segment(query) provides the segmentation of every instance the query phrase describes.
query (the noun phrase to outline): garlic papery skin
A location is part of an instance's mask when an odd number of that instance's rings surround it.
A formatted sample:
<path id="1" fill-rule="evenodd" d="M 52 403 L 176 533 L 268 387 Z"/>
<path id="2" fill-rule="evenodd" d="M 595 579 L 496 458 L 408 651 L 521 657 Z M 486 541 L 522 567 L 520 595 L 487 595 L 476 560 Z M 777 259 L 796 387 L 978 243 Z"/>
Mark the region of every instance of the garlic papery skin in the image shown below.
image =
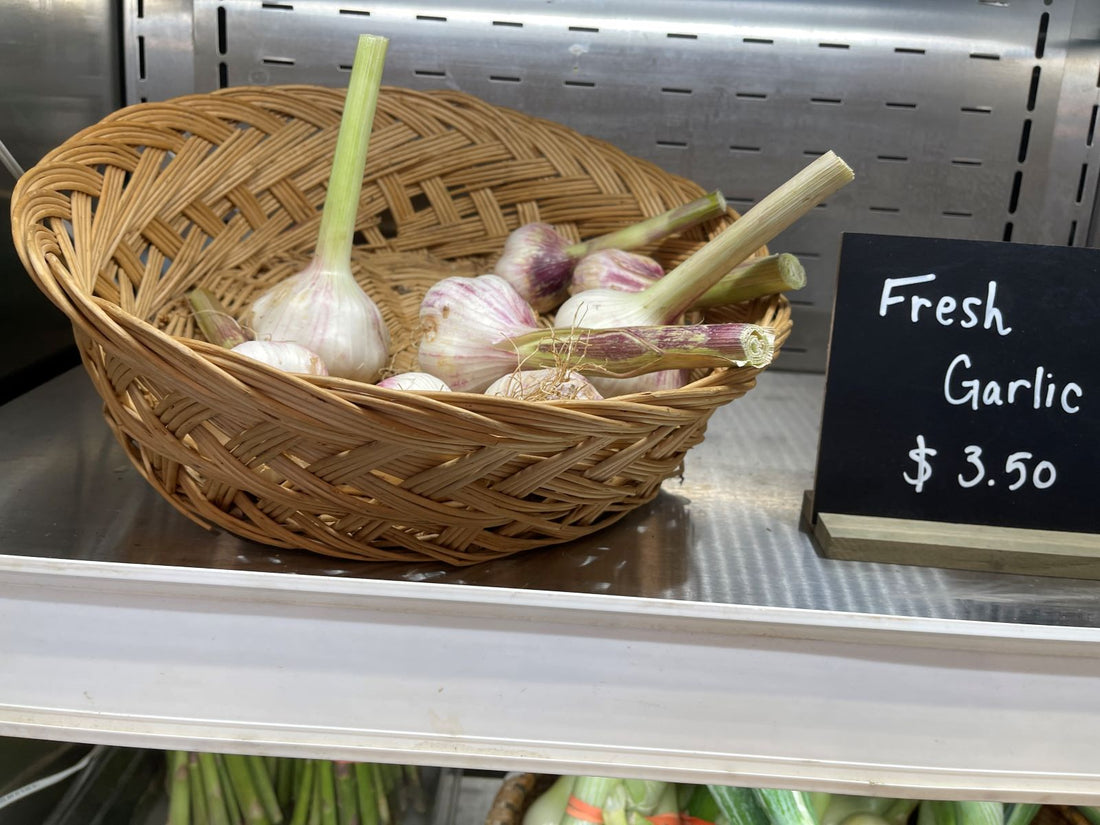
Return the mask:
<path id="1" fill-rule="evenodd" d="M 450 387 L 442 380 L 426 372 L 411 371 L 393 375 L 378 382 L 377 386 L 390 389 L 409 391 L 451 391 Z"/>
<path id="2" fill-rule="evenodd" d="M 473 277 L 451 276 L 440 280 L 427 291 L 420 305 L 419 320 L 422 333 L 418 353 L 420 368 L 444 381 L 455 392 L 480 392 L 498 378 L 516 369 L 516 354 L 495 348 L 493 343 L 531 331 L 537 327 L 538 320 L 530 305 L 502 278 L 492 273 Z"/>
<path id="3" fill-rule="evenodd" d="M 531 223 L 522 226 L 510 233 L 505 243 L 501 256 L 492 267 L 492 273 L 506 280 L 531 307 L 540 312 L 549 311 L 563 300 L 574 261 L 565 251 L 569 244 L 551 225 L 543 223 Z"/>
<path id="4" fill-rule="evenodd" d="M 572 400 L 601 400 L 603 397 L 590 380 L 576 372 L 557 368 L 543 368 L 534 370 L 523 370 L 511 373 L 498 379 L 485 389 L 484 394 L 514 398 L 531 401 Z"/>
<path id="5" fill-rule="evenodd" d="M 679 389 L 688 383 L 689 371 L 680 369 L 658 371 L 628 378 L 610 378 L 599 376 L 588 376 L 591 383 L 606 399 L 631 394 Z"/>
<path id="6" fill-rule="evenodd" d="M 294 342 L 318 354 L 333 376 L 367 382 L 373 382 L 389 358 L 390 334 L 379 309 L 354 280 L 349 268 L 323 265 L 316 256 L 306 269 L 280 282 L 263 294 L 252 304 L 248 323 L 258 340 L 276 342 Z"/>
<path id="7" fill-rule="evenodd" d="M 315 352 L 292 342 L 285 342 L 250 340 L 233 347 L 231 351 L 248 357 L 287 372 L 293 373 L 325 376 L 329 374 L 323 361 Z"/>
<path id="8" fill-rule="evenodd" d="M 577 263 L 573 269 L 568 289 L 571 295 L 590 289 L 609 288 L 629 292 L 638 292 L 653 283 L 665 274 L 662 266 L 655 260 L 647 256 L 622 250 L 602 250 L 586 256 Z"/>

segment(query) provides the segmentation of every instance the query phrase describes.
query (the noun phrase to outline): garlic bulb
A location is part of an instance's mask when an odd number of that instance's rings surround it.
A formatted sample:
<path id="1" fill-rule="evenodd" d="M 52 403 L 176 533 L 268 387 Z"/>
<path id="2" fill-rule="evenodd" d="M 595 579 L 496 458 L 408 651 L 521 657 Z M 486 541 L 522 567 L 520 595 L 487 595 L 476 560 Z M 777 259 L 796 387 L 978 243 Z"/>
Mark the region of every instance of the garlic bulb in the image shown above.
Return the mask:
<path id="1" fill-rule="evenodd" d="M 243 327 L 236 321 L 215 296 L 201 288 L 195 288 L 188 293 L 188 299 L 198 326 L 209 342 L 288 372 L 318 375 L 329 375 L 323 360 L 314 352 L 293 342 L 272 342 L 251 340 Z"/>
<path id="2" fill-rule="evenodd" d="M 316 256 L 306 269 L 282 281 L 260 296 L 252 305 L 248 322 L 259 340 L 275 342 L 294 342 L 318 354 L 332 375 L 367 382 L 373 381 L 389 359 L 390 334 L 378 307 L 355 282 L 349 268 L 327 266 Z"/>
<path id="3" fill-rule="evenodd" d="M 332 375 L 367 382 L 373 381 L 389 357 L 390 334 L 377 307 L 355 281 L 351 271 L 350 258 L 362 180 L 388 40 L 379 36 L 360 35 L 341 120 L 314 257 L 306 269 L 269 289 L 252 304 L 249 321 L 258 339 L 280 342 L 293 341 L 319 354 Z"/>
<path id="4" fill-rule="evenodd" d="M 538 322 L 533 310 L 505 280 L 497 275 L 487 274 L 473 278 L 453 276 L 442 279 L 428 290 L 421 303 L 419 317 L 422 333 L 418 354 L 421 369 L 441 379 L 455 391 L 481 392 L 500 376 L 512 372 L 516 367 L 516 353 L 493 348 L 495 342 L 534 330 Z"/>
<path id="5" fill-rule="evenodd" d="M 689 371 L 680 369 L 658 371 L 628 378 L 611 378 L 599 376 L 588 376 L 592 384 L 605 398 L 612 398 L 630 394 L 678 389 L 686 385 L 689 379 Z"/>
<path id="6" fill-rule="evenodd" d="M 377 386 L 391 389 L 411 391 L 419 390 L 430 391 L 452 391 L 446 383 L 435 376 L 425 372 L 411 371 L 394 375 L 378 382 Z"/>
<path id="7" fill-rule="evenodd" d="M 585 290 L 599 288 L 610 288 L 630 292 L 638 292 L 660 278 L 665 274 L 661 265 L 650 257 L 626 251 L 609 249 L 596 252 L 581 259 L 573 269 L 569 285 L 569 294 L 574 295 Z"/>
<path id="8" fill-rule="evenodd" d="M 250 340 L 237 345 L 231 351 L 241 354 L 288 372 L 323 376 L 329 374 L 321 358 L 315 353 L 293 342 L 279 342 Z"/>
<path id="9" fill-rule="evenodd" d="M 508 236 L 501 255 L 492 268 L 492 273 L 504 279 L 535 309 L 541 312 L 550 310 L 560 302 L 573 265 L 573 259 L 565 252 L 570 243 L 555 231 L 551 225 L 543 223 L 531 223 L 519 227 Z"/>
<path id="10" fill-rule="evenodd" d="M 715 191 L 685 204 L 622 229 L 572 245 L 547 223 L 529 223 L 512 232 L 506 240 L 501 256 L 492 268 L 492 273 L 504 278 L 537 312 L 548 312 L 560 303 L 566 294 L 571 272 L 577 261 L 598 250 L 639 248 L 696 225 L 726 212 L 726 201 L 721 192 Z"/>
<path id="11" fill-rule="evenodd" d="M 509 397 L 532 401 L 563 400 L 599 400 L 603 397 L 590 380 L 577 372 L 555 368 L 541 368 L 543 369 L 517 371 L 501 377 L 484 390 L 484 394 Z"/>

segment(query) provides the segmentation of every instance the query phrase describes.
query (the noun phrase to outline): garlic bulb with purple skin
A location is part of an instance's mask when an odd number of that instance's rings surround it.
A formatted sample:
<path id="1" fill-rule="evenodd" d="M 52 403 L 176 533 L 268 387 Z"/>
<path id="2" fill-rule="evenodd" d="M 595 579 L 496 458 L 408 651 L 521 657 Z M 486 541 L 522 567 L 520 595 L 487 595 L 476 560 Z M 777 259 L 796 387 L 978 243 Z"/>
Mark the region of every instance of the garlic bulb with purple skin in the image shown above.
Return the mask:
<path id="1" fill-rule="evenodd" d="M 538 326 L 538 319 L 529 304 L 501 277 L 489 273 L 473 278 L 453 276 L 440 280 L 427 291 L 420 306 L 419 319 L 422 332 L 418 353 L 420 367 L 443 381 L 455 391 L 480 392 L 501 376 L 516 369 L 516 354 L 494 348 L 493 344 L 507 338 L 529 332 Z"/>
<path id="2" fill-rule="evenodd" d="M 411 371 L 393 375 L 378 382 L 376 386 L 392 389 L 408 391 L 451 391 L 450 387 L 442 380 L 426 372 Z"/>
<path id="3" fill-rule="evenodd" d="M 538 312 L 549 312 L 566 297 L 571 272 L 577 261 L 594 252 L 605 249 L 636 249 L 726 213 L 726 201 L 721 192 L 716 191 L 661 214 L 624 228 L 583 242 L 572 244 L 547 223 L 529 223 L 514 230 L 507 239 L 500 257 L 492 268 L 492 273 L 504 278 Z"/>
<path id="4" fill-rule="evenodd" d="M 622 250 L 609 249 L 599 251 L 586 256 L 577 263 L 572 272 L 568 289 L 571 295 L 590 289 L 607 288 L 636 293 L 665 275 L 665 270 L 655 259 L 643 255 Z"/>

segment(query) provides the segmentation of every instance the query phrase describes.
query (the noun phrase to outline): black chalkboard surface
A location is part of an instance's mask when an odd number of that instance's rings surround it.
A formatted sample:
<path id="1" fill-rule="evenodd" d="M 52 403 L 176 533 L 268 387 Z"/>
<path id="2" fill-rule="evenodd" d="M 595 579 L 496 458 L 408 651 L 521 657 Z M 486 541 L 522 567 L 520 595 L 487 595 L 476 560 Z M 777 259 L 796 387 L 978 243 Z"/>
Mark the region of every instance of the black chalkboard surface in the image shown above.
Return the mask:
<path id="1" fill-rule="evenodd" d="M 811 516 L 826 513 L 1082 533 L 1100 533 L 1100 249 L 846 233 L 841 249 L 818 459 Z"/>

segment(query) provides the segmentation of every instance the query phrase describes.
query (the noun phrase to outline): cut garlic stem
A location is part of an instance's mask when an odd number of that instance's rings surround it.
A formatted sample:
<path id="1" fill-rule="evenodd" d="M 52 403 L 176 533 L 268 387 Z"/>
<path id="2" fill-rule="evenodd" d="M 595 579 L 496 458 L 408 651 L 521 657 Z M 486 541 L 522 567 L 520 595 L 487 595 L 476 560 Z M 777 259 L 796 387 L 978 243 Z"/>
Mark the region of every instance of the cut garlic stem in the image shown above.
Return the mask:
<path id="1" fill-rule="evenodd" d="M 694 309 L 705 309 L 799 289 L 806 285 L 806 275 L 804 267 L 795 255 L 788 253 L 780 253 L 757 258 L 740 264 L 722 278 L 692 305 Z"/>
<path id="2" fill-rule="evenodd" d="M 244 329 L 237 321 L 213 295 L 201 288 L 195 288 L 188 293 L 188 299 L 196 322 L 203 334 L 210 343 L 229 349 L 250 340 Z"/>
<path id="3" fill-rule="evenodd" d="M 670 369 L 740 366 L 764 367 L 770 363 L 774 353 L 774 332 L 768 328 L 748 323 L 726 323 L 670 326 L 632 327 L 616 329 L 539 329 L 498 342 L 495 346 L 504 351 L 513 350 L 519 363 L 530 369 L 554 366 L 571 369 L 583 374 L 617 378 L 625 378 Z"/>
<path id="4" fill-rule="evenodd" d="M 669 319 L 677 317 L 689 308 L 693 302 L 720 280 L 727 272 L 854 178 L 851 168 L 830 150 L 765 197 L 685 261 L 645 291 L 649 305 L 662 307 L 663 313 Z"/>
<path id="5" fill-rule="evenodd" d="M 727 211 L 727 203 L 722 193 L 716 190 L 686 204 L 619 230 L 569 246 L 564 252 L 568 258 L 577 259 L 600 250 L 611 249 L 629 250 L 642 247 L 721 215 Z"/>
<path id="6" fill-rule="evenodd" d="M 380 84 L 389 41 L 386 37 L 364 34 L 359 37 L 342 116 L 322 214 L 316 253 L 323 268 L 340 267 L 347 268 L 351 253 L 364 170 L 379 93 Z"/>

